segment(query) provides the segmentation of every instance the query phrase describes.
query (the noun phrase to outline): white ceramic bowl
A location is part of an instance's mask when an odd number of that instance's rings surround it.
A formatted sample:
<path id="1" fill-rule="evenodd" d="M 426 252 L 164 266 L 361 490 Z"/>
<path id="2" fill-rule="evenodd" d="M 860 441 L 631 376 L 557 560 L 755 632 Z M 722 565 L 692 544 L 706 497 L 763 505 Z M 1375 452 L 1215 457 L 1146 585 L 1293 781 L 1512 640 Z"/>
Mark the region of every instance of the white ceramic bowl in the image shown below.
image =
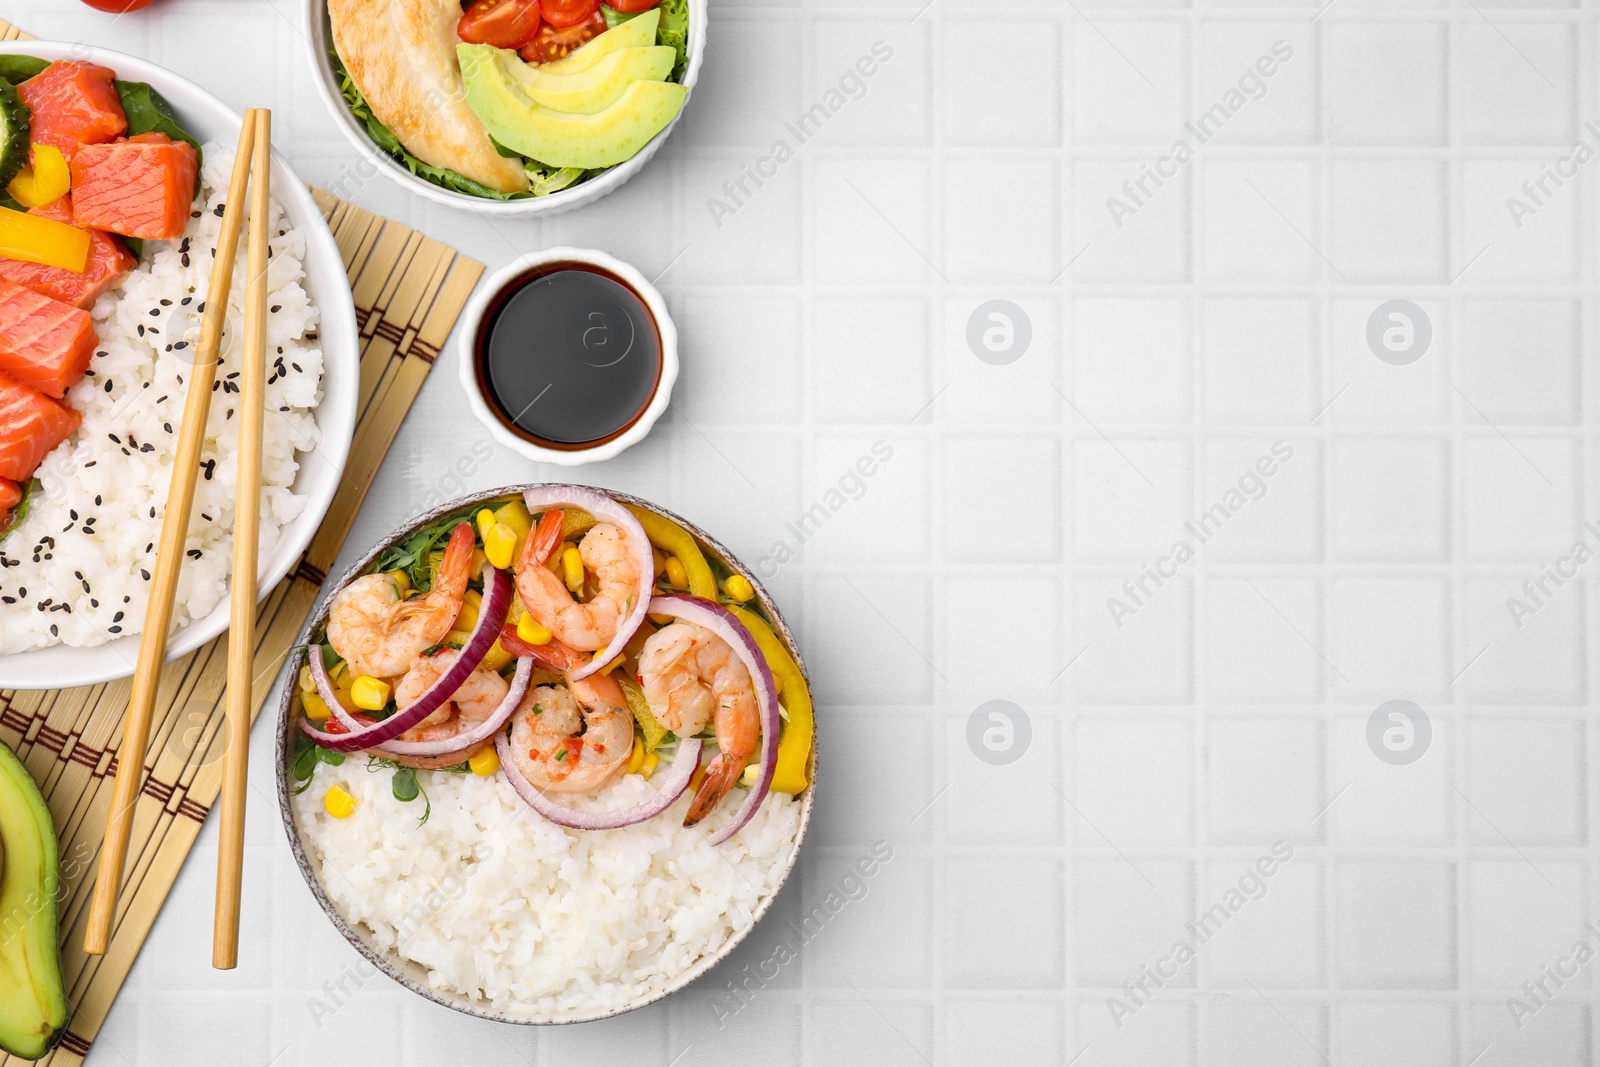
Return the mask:
<path id="1" fill-rule="evenodd" d="M 545 196 L 503 201 L 456 192 L 414 176 L 407 167 L 380 149 L 370 138 L 363 123 L 356 119 L 345 101 L 330 60 L 333 41 L 326 0 L 302 0 L 303 28 L 315 85 L 339 129 L 363 157 L 363 178 L 375 169 L 408 190 L 437 203 L 499 216 L 555 215 L 593 201 L 621 187 L 645 166 L 685 114 L 703 63 L 708 0 L 689 0 L 689 37 L 687 63 L 681 83 L 690 92 L 677 116 L 633 157 L 573 187 Z"/>
<path id="2" fill-rule="evenodd" d="M 364 923 L 349 921 L 329 897 L 303 842 L 292 804 L 287 775 L 292 759 L 294 738 L 299 736 L 296 720 L 301 713 L 296 686 L 285 685 L 278 704 L 276 776 L 280 812 L 296 863 L 310 890 L 334 926 L 371 965 L 417 995 L 466 1014 L 499 1022 L 534 1025 L 584 1022 L 611 1017 L 643 1007 L 688 986 L 727 958 L 767 913 L 793 871 L 813 815 L 818 769 L 818 746 L 815 733 L 808 768 L 808 786 L 801 796 L 801 820 L 777 890 L 755 909 L 750 927 L 734 934 L 715 951 L 698 959 L 686 972 L 670 980 L 661 980 L 631 1003 L 608 1009 L 581 1009 L 550 1015 L 500 1013 L 464 996 L 431 987 L 426 969 L 375 944 L 372 932 Z M 453 500 L 415 518 L 382 540 L 337 580 L 327 585 L 321 601 L 305 625 L 286 664 L 284 676 L 294 678 L 304 660 L 311 632 L 325 626 L 329 608 L 338 591 L 369 570 L 385 550 L 417 530 L 472 504 L 526 491 L 533 485 L 516 485 Z M 730 572 L 747 577 L 774 632 L 789 651 L 814 695 L 814 688 L 792 631 L 759 579 L 714 538 L 693 523 L 650 502 L 631 495 L 604 490 L 619 501 L 654 511 L 689 531 L 706 553 Z M 753 1064 L 765 1062 L 761 1055 L 750 1057 Z"/>
<path id="3" fill-rule="evenodd" d="M 472 411 L 499 444 L 530 459 L 565 466 L 575 466 L 613 458 L 644 438 L 669 405 L 678 370 L 677 333 L 663 297 L 636 268 L 603 252 L 562 246 L 523 255 L 489 277 L 476 289 L 463 314 L 457 339 L 459 375 Z M 477 380 L 474 350 L 486 311 L 501 290 L 533 267 L 564 262 L 592 264 L 622 279 L 642 298 L 660 330 L 662 372 L 655 392 L 642 415 L 620 435 L 595 447 L 570 450 L 545 448 L 512 432 L 493 411 Z"/>
<path id="4" fill-rule="evenodd" d="M 359 341 L 348 277 L 334 238 L 307 188 L 278 153 L 273 154 L 272 192 L 306 240 L 304 286 L 321 313 L 319 332 L 325 358 L 324 398 L 315 416 L 322 438 L 315 454 L 301 457 L 301 469 L 293 490 L 309 498 L 302 514 L 285 529 L 276 550 L 261 562 L 260 588 L 263 599 L 292 568 L 315 534 L 341 480 L 355 424 L 358 379 Z M 114 51 L 77 44 L 30 41 L 0 42 L 0 54 L 25 54 L 51 60 L 79 59 L 110 67 L 120 79 L 147 82 L 171 104 L 181 125 L 199 141 L 235 145 L 243 119 L 218 99 L 181 76 L 146 61 Z M 0 688 L 40 689 L 95 684 L 133 675 L 140 637 L 135 634 L 96 648 L 54 647 L 0 657 Z M 225 598 L 211 614 L 176 631 L 169 640 L 168 659 L 187 654 L 227 630 L 230 605 Z"/>

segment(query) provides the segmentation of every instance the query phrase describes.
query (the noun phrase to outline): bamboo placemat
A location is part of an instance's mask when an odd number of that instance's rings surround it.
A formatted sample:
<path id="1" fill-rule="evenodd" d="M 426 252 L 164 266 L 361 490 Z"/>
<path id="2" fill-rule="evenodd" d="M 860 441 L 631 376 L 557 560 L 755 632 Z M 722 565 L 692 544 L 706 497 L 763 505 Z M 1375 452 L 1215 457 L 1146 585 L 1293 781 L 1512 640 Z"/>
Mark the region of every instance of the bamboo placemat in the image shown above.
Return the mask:
<path id="1" fill-rule="evenodd" d="M 62 860 L 61 917 L 63 974 L 74 1010 L 68 1033 L 56 1050 L 39 1063 L 72 1067 L 82 1062 L 221 790 L 227 635 L 165 666 L 152 728 L 146 765 L 110 947 L 104 957 L 88 957 L 82 949 L 97 853 L 105 826 L 130 685 L 127 680 L 84 688 L 47 691 L 0 691 L 0 738 L 15 750 L 46 795 L 60 839 Z M 359 417 L 346 472 L 327 516 L 297 568 L 264 599 L 258 613 L 253 714 L 257 714 L 332 565 L 375 473 L 484 267 L 439 242 L 318 190 L 312 190 L 334 233 L 351 280 L 361 338 Z M 27 37 L 0 20 L 0 41 Z M 0 1056 L 0 1067 L 29 1062 Z"/>

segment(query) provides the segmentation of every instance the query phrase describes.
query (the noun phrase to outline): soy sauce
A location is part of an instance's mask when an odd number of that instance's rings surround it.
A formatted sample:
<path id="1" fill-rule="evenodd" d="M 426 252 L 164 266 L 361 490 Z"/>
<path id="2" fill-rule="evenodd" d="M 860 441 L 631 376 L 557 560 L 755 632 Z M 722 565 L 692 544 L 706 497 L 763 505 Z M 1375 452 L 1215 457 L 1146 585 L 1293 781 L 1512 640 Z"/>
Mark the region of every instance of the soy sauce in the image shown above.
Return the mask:
<path id="1" fill-rule="evenodd" d="M 642 298 L 616 275 L 590 264 L 568 262 L 539 265 L 510 282 L 492 301 L 482 321 L 474 347 L 478 385 L 501 421 L 522 438 L 551 449 L 574 450 L 604 443 L 622 434 L 642 416 L 659 386 L 662 364 L 661 336 L 655 320 Z"/>

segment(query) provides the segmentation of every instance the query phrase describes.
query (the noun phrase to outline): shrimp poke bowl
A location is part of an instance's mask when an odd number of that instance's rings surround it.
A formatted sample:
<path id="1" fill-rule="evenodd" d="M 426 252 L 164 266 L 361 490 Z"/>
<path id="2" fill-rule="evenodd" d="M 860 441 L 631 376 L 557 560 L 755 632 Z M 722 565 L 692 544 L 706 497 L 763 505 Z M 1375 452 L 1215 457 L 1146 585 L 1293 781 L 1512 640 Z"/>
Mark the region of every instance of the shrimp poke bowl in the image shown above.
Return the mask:
<path id="1" fill-rule="evenodd" d="M 679 119 L 699 73 L 703 52 L 707 0 L 305 0 L 306 34 L 321 96 L 342 131 L 374 168 L 428 199 L 481 212 L 526 214 L 564 211 L 615 189 L 641 169 Z"/>
<path id="2" fill-rule="evenodd" d="M 790 631 L 758 581 L 714 540 L 689 523 L 636 497 L 574 485 L 538 484 L 453 502 L 418 519 L 368 553 L 329 592 L 292 655 L 278 723 L 279 802 L 296 860 L 314 895 L 339 931 L 374 965 L 418 994 L 471 1015 L 512 1023 L 563 1023 L 602 1018 L 645 1005 L 693 981 L 729 953 L 766 912 L 793 866 L 810 817 L 815 766 L 814 719 L 808 681 Z"/>

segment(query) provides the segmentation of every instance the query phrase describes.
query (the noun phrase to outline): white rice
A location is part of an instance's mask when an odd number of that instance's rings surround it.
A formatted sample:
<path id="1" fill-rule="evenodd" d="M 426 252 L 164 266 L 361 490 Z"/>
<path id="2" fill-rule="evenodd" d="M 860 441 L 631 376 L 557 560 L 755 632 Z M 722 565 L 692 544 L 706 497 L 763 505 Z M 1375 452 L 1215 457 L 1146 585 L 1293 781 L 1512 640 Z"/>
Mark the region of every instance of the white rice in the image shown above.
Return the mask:
<path id="1" fill-rule="evenodd" d="M 778 890 L 802 819 L 800 801 L 772 792 L 746 828 L 719 848 L 709 845 L 706 832 L 718 815 L 693 830 L 681 827 L 689 796 L 645 824 L 604 832 L 565 830 L 544 820 L 517 797 L 502 774 L 419 773 L 433 809 L 421 826 L 422 799 L 403 804 L 392 797 L 390 770 L 369 771 L 359 753 L 337 768 L 320 764 L 308 788 L 292 801 L 300 836 L 322 885 L 347 921 L 366 925 L 376 946 L 425 967 L 431 988 L 467 997 L 480 1006 L 513 1015 L 575 1016 L 623 1006 L 672 980 L 753 924 L 756 908 Z M 587 810 L 615 809 L 644 801 L 654 794 L 646 780 L 630 774 L 593 797 L 565 797 L 562 803 Z M 323 797 L 334 783 L 342 784 L 360 805 L 345 819 L 326 814 Z M 746 793 L 737 787 L 718 809 L 733 812 Z"/>
<path id="2" fill-rule="evenodd" d="M 40 480 L 25 521 L 0 540 L 0 655 L 57 644 L 92 647 L 139 631 L 144 616 L 192 360 L 220 222 L 218 214 L 232 167 L 232 147 L 206 144 L 201 182 L 204 202 L 180 243 L 147 243 L 142 263 L 119 288 L 101 297 L 91 312 L 100 342 L 86 378 L 67 393 L 67 402 L 85 416 L 81 429 L 49 454 L 35 476 Z M 297 454 L 314 450 L 320 437 L 312 413 L 321 398 L 323 355 L 316 338 L 319 315 L 302 286 L 304 242 L 274 202 L 270 228 L 268 359 L 260 549 L 263 558 L 276 549 L 282 529 L 302 512 L 306 499 L 290 491 L 299 468 Z M 227 596 L 236 478 L 238 375 L 246 266 L 242 240 L 234 277 L 228 333 L 214 393 L 173 620 L 176 627 L 207 616 Z"/>

